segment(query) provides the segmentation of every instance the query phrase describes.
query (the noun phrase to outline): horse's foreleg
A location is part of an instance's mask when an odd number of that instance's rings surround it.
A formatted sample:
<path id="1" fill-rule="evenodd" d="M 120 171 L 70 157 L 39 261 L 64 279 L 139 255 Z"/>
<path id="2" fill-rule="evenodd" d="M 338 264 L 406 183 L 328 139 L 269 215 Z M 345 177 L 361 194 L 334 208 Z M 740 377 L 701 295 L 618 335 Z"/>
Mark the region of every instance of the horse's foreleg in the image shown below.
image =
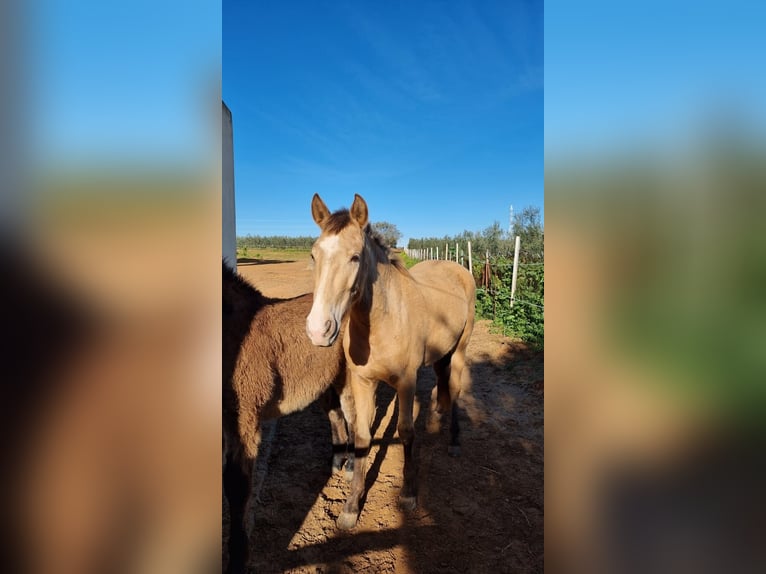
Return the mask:
<path id="1" fill-rule="evenodd" d="M 345 419 L 347 430 L 347 459 L 345 469 L 345 476 L 347 480 L 351 481 L 353 477 L 355 457 L 354 458 L 355 438 L 356 412 L 354 400 L 350 383 L 347 383 L 340 392 L 340 402 L 343 415 Z"/>
<path id="2" fill-rule="evenodd" d="M 320 398 L 320 402 L 323 409 L 326 413 L 330 422 L 332 438 L 332 468 L 333 472 L 339 472 L 342 468 L 347 455 L 347 446 L 348 436 L 344 416 L 341 407 L 341 402 L 335 388 L 330 386 L 323 394 Z"/>
<path id="3" fill-rule="evenodd" d="M 350 378 L 354 404 L 356 412 L 354 462 L 354 468 L 350 494 L 337 521 L 339 529 L 350 529 L 355 525 L 359 515 L 361 500 L 364 495 L 367 461 L 371 440 L 370 428 L 374 417 L 374 398 L 377 382 L 367 380 L 352 374 Z"/>
<path id="4" fill-rule="evenodd" d="M 416 462 L 413 457 L 414 437 L 413 411 L 416 377 L 416 372 L 401 379 L 397 387 L 397 393 L 399 408 L 397 430 L 404 449 L 404 471 L 403 484 L 400 495 L 400 506 L 406 510 L 414 510 L 417 504 L 416 493 L 416 479 L 417 475 Z"/>
<path id="5" fill-rule="evenodd" d="M 251 510 L 251 485 L 254 463 L 257 456 L 261 438 L 259 421 L 253 412 L 240 413 L 236 431 L 232 431 L 226 438 L 227 453 L 226 464 L 223 475 L 223 486 L 229 505 L 230 521 L 228 573 L 245 572 L 248 565 L 250 533 L 252 529 Z"/>
<path id="6" fill-rule="evenodd" d="M 230 522 L 228 547 L 229 551 L 228 565 L 226 571 L 230 573 L 237 573 L 245 571 L 248 559 L 249 539 L 245 523 L 245 516 L 248 503 L 252 466 L 252 460 L 240 453 L 233 457 L 229 456 L 225 466 L 223 477 L 223 486 L 229 505 Z"/>

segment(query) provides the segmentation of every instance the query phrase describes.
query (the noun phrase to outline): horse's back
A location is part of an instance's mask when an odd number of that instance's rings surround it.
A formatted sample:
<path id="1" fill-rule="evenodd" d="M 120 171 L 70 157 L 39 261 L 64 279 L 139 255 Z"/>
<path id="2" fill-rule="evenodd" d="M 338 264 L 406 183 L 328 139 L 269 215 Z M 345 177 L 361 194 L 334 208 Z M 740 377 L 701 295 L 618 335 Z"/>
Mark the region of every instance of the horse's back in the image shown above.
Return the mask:
<path id="1" fill-rule="evenodd" d="M 437 297 L 437 303 L 449 303 L 454 304 L 455 300 L 449 301 L 453 297 L 457 297 L 467 304 L 473 305 L 475 294 L 475 283 L 470 272 L 462 266 L 452 261 L 436 260 L 427 260 L 417 264 L 410 269 L 410 274 L 420 285 L 433 290 L 428 296 Z"/>
<path id="2" fill-rule="evenodd" d="M 475 283 L 470 272 L 455 262 L 430 260 L 416 265 L 409 271 L 417 285 L 421 295 L 426 317 L 425 328 L 426 334 L 425 364 L 430 364 L 454 348 L 466 329 L 472 330 L 475 305 Z"/>

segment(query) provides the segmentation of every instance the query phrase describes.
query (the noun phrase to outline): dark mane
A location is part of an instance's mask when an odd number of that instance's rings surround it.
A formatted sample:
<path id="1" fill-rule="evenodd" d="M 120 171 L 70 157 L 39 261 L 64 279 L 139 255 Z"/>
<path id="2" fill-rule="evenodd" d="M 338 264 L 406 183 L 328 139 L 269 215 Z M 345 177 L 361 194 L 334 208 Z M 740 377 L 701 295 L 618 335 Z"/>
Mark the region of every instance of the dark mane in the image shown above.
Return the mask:
<path id="1" fill-rule="evenodd" d="M 380 253 L 380 260 L 386 260 L 399 271 L 407 273 L 407 269 L 402 261 L 396 254 L 392 253 L 390 249 L 385 243 L 380 235 L 374 230 L 370 224 L 367 224 L 364 230 L 367 236 Z M 351 217 L 348 209 L 343 208 L 331 214 L 324 225 L 323 230 L 332 234 L 338 234 L 347 226 L 351 224 Z"/>
<path id="2" fill-rule="evenodd" d="M 222 276 L 223 284 L 222 288 L 223 310 L 225 316 L 244 311 L 246 309 L 258 309 L 274 301 L 264 295 L 241 275 L 236 271 L 224 260 L 222 263 Z"/>
<path id="3" fill-rule="evenodd" d="M 224 260 L 222 262 L 222 272 L 223 280 L 234 283 L 240 287 L 257 295 L 266 299 L 266 297 L 244 277 L 236 271 Z"/>
<path id="4" fill-rule="evenodd" d="M 392 252 L 389 246 L 387 246 L 378 232 L 376 231 L 368 224 L 365 229 L 365 232 L 368 238 L 372 241 L 374 245 L 388 262 L 399 271 L 408 274 L 408 271 L 399 256 Z"/>
<path id="5" fill-rule="evenodd" d="M 323 226 L 323 230 L 324 230 L 331 234 L 338 234 L 347 226 L 351 224 L 351 218 L 348 209 L 340 209 L 329 216 L 326 222 Z"/>

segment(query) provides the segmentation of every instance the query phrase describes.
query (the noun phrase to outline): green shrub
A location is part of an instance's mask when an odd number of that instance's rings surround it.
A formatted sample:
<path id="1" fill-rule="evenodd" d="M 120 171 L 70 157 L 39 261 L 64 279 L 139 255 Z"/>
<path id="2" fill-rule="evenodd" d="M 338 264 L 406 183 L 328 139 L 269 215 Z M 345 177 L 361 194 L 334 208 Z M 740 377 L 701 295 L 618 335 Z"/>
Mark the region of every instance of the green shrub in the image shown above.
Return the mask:
<path id="1" fill-rule="evenodd" d="M 408 269 L 412 267 L 416 264 L 420 262 L 420 260 L 414 258 L 410 258 L 405 251 L 401 251 L 398 255 L 404 263 L 406 268 Z"/>
<path id="2" fill-rule="evenodd" d="M 476 303 L 477 316 L 490 319 L 507 334 L 517 337 L 537 349 L 544 348 L 544 265 L 519 266 L 514 304 L 511 307 L 512 266 L 505 264 L 493 266 L 494 273 L 489 289 L 483 287 L 477 288 Z"/>

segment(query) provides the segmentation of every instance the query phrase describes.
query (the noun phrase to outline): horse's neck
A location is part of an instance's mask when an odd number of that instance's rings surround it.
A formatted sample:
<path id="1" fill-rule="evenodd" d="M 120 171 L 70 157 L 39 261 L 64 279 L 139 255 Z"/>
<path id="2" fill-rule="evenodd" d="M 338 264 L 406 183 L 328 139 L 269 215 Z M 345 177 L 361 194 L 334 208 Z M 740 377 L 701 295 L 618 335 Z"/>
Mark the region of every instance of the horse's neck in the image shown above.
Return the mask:
<path id="1" fill-rule="evenodd" d="M 390 261 L 388 253 L 370 243 L 372 239 L 368 238 L 368 242 L 365 247 L 368 251 L 367 255 L 370 259 L 370 271 L 368 271 L 374 279 L 369 279 L 362 295 L 355 305 L 351 318 L 358 326 L 368 331 L 371 325 L 386 325 L 397 321 L 397 316 L 389 311 L 398 306 L 403 295 L 403 282 L 407 280 L 395 267 Z"/>
<path id="2" fill-rule="evenodd" d="M 394 266 L 386 260 L 377 262 L 377 278 L 371 286 L 371 297 L 368 312 L 371 323 L 381 325 L 385 324 L 396 323 L 399 317 L 394 310 L 398 308 L 404 295 L 403 291 L 405 278 Z"/>

